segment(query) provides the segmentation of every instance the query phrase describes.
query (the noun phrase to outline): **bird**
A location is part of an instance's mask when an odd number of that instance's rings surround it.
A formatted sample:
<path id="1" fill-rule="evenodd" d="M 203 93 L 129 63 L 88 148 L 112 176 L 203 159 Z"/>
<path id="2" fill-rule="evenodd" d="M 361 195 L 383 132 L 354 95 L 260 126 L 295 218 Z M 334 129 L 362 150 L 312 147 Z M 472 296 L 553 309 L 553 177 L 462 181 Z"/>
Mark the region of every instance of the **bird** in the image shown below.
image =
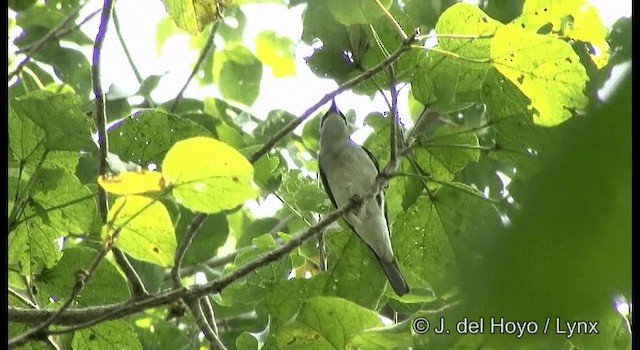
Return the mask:
<path id="1" fill-rule="evenodd" d="M 365 148 L 355 143 L 350 136 L 350 132 L 346 118 L 338 108 L 334 99 L 330 108 L 322 117 L 320 125 L 320 142 L 318 157 L 318 164 L 320 176 L 325 190 L 334 207 L 338 208 L 347 205 L 354 196 L 362 198 L 372 187 L 380 171 L 378 163 L 373 155 Z M 372 250 L 395 293 L 400 296 L 409 293 L 409 287 L 398 266 L 391 244 L 384 193 L 380 191 L 375 197 L 363 202 L 360 208 L 343 215 L 343 219 L 352 231 Z"/>

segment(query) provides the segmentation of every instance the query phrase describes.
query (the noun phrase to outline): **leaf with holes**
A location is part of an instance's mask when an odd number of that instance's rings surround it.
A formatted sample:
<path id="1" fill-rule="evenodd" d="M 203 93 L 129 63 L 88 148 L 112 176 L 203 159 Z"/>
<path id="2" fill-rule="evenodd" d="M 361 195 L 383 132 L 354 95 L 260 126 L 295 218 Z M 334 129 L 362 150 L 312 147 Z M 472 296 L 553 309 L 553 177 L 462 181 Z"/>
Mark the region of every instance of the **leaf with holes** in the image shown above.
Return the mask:
<path id="1" fill-rule="evenodd" d="M 119 231 L 118 235 L 114 245 L 136 259 L 167 267 L 173 266 L 174 255 L 177 244 L 173 225 L 167 209 L 159 202 L 143 196 L 133 195 L 117 198 L 110 209 L 108 223 L 103 226 L 102 232 L 103 240 Z"/>
<path id="2" fill-rule="evenodd" d="M 491 56 L 493 64 L 498 71 L 514 83 L 531 101 L 531 108 L 535 109 L 533 120 L 537 124 L 545 126 L 554 126 L 560 124 L 570 118 L 573 111 L 582 109 L 586 107 L 588 100 L 584 93 L 588 77 L 584 66 L 580 64 L 580 60 L 569 43 L 557 38 L 539 34 L 522 28 L 518 25 L 511 24 L 500 28 L 491 42 Z"/>
<path id="3" fill-rule="evenodd" d="M 524 4 L 521 16 L 514 20 L 512 23 L 542 34 L 553 34 L 565 38 L 584 42 L 590 45 L 589 54 L 593 62 L 598 68 L 602 68 L 608 63 L 610 55 L 610 48 L 607 42 L 607 30 L 596 7 L 591 4 L 586 0 L 567 0 L 560 2 L 553 0 L 526 0 Z"/>
<path id="4" fill-rule="evenodd" d="M 225 210 L 235 208 L 256 195 L 256 191 L 253 186 L 253 165 L 233 147 L 212 138 L 202 137 L 194 137 L 176 143 L 168 152 L 162 164 L 162 171 L 166 184 L 173 187 L 172 194 L 181 204 L 193 211 L 211 214 Z"/>

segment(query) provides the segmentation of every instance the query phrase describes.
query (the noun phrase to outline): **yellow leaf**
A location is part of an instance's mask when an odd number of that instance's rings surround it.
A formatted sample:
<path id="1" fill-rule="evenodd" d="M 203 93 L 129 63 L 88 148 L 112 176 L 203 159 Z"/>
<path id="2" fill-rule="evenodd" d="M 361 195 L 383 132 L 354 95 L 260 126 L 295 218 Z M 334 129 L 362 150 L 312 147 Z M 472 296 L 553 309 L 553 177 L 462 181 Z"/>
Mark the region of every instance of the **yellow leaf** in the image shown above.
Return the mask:
<path id="1" fill-rule="evenodd" d="M 544 126 L 554 126 L 563 122 L 572 116 L 572 112 L 585 108 L 588 101 L 584 93 L 588 77 L 584 67 L 570 45 L 557 37 L 541 35 L 529 30 L 523 29 L 519 25 L 509 24 L 498 29 L 491 43 L 490 52 L 491 59 L 495 68 L 519 88 L 531 101 L 531 108 L 535 109 L 533 120 L 536 124 Z"/>
<path id="2" fill-rule="evenodd" d="M 549 26 L 548 31 L 553 34 L 561 37 L 589 43 L 592 47 L 589 54 L 596 67 L 601 68 L 607 64 L 610 56 L 610 48 L 606 40 L 607 30 L 601 18 L 597 9 L 586 0 L 566 0 L 562 1 L 552 0 L 527 0 L 524 4 L 521 16 L 514 20 L 513 23 L 532 31 L 541 31 L 545 26 Z"/>
<path id="3" fill-rule="evenodd" d="M 102 236 L 104 240 L 119 230 L 118 235 L 115 240 L 115 245 L 129 255 L 139 260 L 150 262 L 161 266 L 168 267 L 173 265 L 175 252 L 177 245 L 174 229 L 169 213 L 161 202 L 142 196 L 133 195 L 117 198 L 110 210 L 107 224 L 102 227 Z"/>
<path id="4" fill-rule="evenodd" d="M 108 192 L 117 195 L 128 195 L 162 191 L 165 187 L 165 182 L 160 172 L 152 171 L 134 171 L 132 172 L 122 172 L 119 174 L 106 174 L 99 177 L 98 180 L 99 185 Z"/>
<path id="5" fill-rule="evenodd" d="M 253 185 L 253 167 L 249 161 L 233 147 L 212 138 L 204 137 L 194 137 L 176 143 L 166 155 L 162 165 L 162 172 L 167 185 L 172 186 L 172 193 L 178 202 L 193 211 L 207 213 L 215 213 L 220 211 L 237 207 L 256 194 Z"/>

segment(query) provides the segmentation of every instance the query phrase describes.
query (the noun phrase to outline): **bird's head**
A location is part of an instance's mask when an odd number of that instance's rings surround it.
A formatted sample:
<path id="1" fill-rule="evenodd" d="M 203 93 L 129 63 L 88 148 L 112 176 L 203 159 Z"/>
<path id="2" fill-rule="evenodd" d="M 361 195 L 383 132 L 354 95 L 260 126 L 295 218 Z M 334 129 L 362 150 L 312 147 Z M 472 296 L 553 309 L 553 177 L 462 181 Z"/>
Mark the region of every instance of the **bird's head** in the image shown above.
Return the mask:
<path id="1" fill-rule="evenodd" d="M 320 131 L 321 129 L 320 137 L 321 141 L 331 142 L 331 140 L 336 140 L 348 138 L 350 134 L 350 130 L 345 116 L 337 107 L 334 99 L 330 108 L 323 116 L 320 125 Z"/>

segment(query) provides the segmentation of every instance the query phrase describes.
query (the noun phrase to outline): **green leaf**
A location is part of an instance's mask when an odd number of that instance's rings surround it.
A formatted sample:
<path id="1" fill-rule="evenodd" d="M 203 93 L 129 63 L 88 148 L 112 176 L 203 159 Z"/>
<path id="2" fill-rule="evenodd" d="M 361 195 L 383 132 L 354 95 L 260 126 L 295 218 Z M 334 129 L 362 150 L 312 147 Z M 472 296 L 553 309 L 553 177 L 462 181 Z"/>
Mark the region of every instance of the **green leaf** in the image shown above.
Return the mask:
<path id="1" fill-rule="evenodd" d="M 43 6 L 39 4 L 38 5 L 29 7 L 28 9 L 19 13 L 17 17 L 17 23 L 24 31 L 17 41 L 18 46 L 22 48 L 39 40 L 50 31 L 60 25 L 65 19 L 68 14 L 68 7 L 64 10 L 49 6 Z M 75 30 L 64 36 L 64 40 L 73 42 L 81 46 L 93 44 L 93 40 L 86 35 L 82 30 Z M 59 43 L 54 41 L 53 43 L 49 43 L 49 47 L 59 47 Z"/>
<path id="2" fill-rule="evenodd" d="M 9 0 L 8 3 L 9 8 L 14 11 L 17 12 L 23 11 L 29 8 L 34 5 L 37 1 L 38 0 Z"/>
<path id="3" fill-rule="evenodd" d="M 448 8 L 439 18 L 435 28 L 437 35 L 446 35 L 438 38 L 438 43 L 440 48 L 446 51 L 453 52 L 465 58 L 476 60 L 486 60 L 487 64 L 477 68 L 488 69 L 489 47 L 491 38 L 495 33 L 503 24 L 491 18 L 474 5 L 463 3 L 459 3 Z M 462 37 L 476 36 L 478 37 L 470 39 L 464 38 L 450 38 L 446 37 L 447 34 L 454 35 L 458 35 Z"/>
<path id="4" fill-rule="evenodd" d="M 449 181 L 454 179 L 455 175 L 465 167 L 469 161 L 478 161 L 480 157 L 480 150 L 476 148 L 479 146 L 477 136 L 472 132 L 465 132 L 459 128 L 444 126 L 440 126 L 433 135 L 425 138 L 418 143 L 421 146 L 414 151 L 415 160 L 423 173 L 439 181 Z"/>
<path id="5" fill-rule="evenodd" d="M 313 213 L 323 213 L 329 210 L 331 205 L 325 192 L 319 187 L 317 181 L 305 176 L 298 170 L 292 170 L 284 174 L 278 192 L 287 204 L 299 211 L 308 218 Z"/>
<path id="6" fill-rule="evenodd" d="M 322 294 L 329 296 L 335 296 L 348 300 L 368 309 L 375 309 L 379 304 L 384 291 L 387 280 L 382 269 L 370 248 L 354 233 L 348 229 L 337 232 L 333 232 L 326 235 L 327 259 L 329 266 L 326 272 L 330 274 Z"/>
<path id="7" fill-rule="evenodd" d="M 512 23 L 540 34 L 552 33 L 562 38 L 575 40 L 591 44 L 590 56 L 597 68 L 602 68 L 607 64 L 610 56 L 610 49 L 607 40 L 607 30 L 596 7 L 585 0 L 572 0 L 560 2 L 549 0 L 526 0 L 524 4 L 521 16 L 515 19 Z"/>
<path id="8" fill-rule="evenodd" d="M 351 339 L 347 348 L 377 350 L 398 349 L 404 349 L 415 348 L 417 344 L 415 344 L 412 338 L 412 333 L 406 324 L 403 324 L 399 326 L 381 328 L 370 330 L 366 330 Z"/>
<path id="9" fill-rule="evenodd" d="M 257 58 L 267 65 L 271 67 L 273 76 L 279 78 L 296 75 L 295 64 L 293 57 L 293 42 L 288 38 L 279 36 L 273 31 L 268 30 L 259 33 L 255 40 L 256 48 L 256 54 Z"/>
<path id="10" fill-rule="evenodd" d="M 207 216 L 184 256 L 183 266 L 195 266 L 203 263 L 216 256 L 218 250 L 226 241 L 229 234 L 229 225 L 225 215 L 219 214 L 216 214 Z M 178 240 L 181 241 L 188 227 L 195 215 L 184 208 L 180 208 L 180 219 L 176 228 L 178 235 Z"/>
<path id="11" fill-rule="evenodd" d="M 267 292 L 273 288 L 276 284 L 285 279 L 291 271 L 291 258 L 285 257 L 265 266 L 261 267 L 244 279 L 229 286 L 221 292 L 221 296 L 224 303 L 231 306 L 235 303 L 256 304 L 261 302 L 265 299 Z M 254 238 L 253 242 L 257 249 L 241 252 L 236 258 L 232 267 L 224 271 L 229 272 L 243 265 L 260 257 L 269 251 L 273 250 L 276 246 L 274 238 L 268 234 Z"/>
<path id="12" fill-rule="evenodd" d="M 162 0 L 168 13 L 173 19 L 177 26 L 194 35 L 203 31 L 205 26 L 220 19 L 221 8 L 219 6 L 224 6 L 227 1 L 209 0 Z"/>
<path id="13" fill-rule="evenodd" d="M 555 126 L 569 119 L 573 111 L 585 108 L 588 101 L 584 91 L 588 78 L 584 67 L 580 63 L 580 59 L 569 44 L 557 38 L 539 34 L 522 28 L 518 25 L 511 24 L 500 28 L 491 42 L 491 57 L 495 68 L 502 74 L 514 83 L 531 101 L 531 108 L 535 109 L 534 123 L 545 126 Z"/>
<path id="14" fill-rule="evenodd" d="M 425 106 L 442 113 L 457 112 L 470 106 L 479 99 L 482 85 L 489 67 L 487 65 L 468 62 L 450 57 L 444 54 L 436 52 L 430 52 L 428 56 L 419 58 L 418 71 L 411 80 L 414 97 Z"/>
<path id="15" fill-rule="evenodd" d="M 65 302 L 74 286 L 75 282 L 74 272 L 83 269 L 87 268 L 98 252 L 92 249 L 83 247 L 64 248 L 62 258 L 54 268 L 43 271 L 37 278 L 36 283 L 39 289 L 38 298 L 40 305 L 51 307 L 57 307 Z M 91 279 L 89 279 L 81 295 L 77 300 L 77 304 L 81 306 L 95 306 L 126 301 L 130 296 L 127 281 L 113 262 L 105 258 L 100 264 Z"/>
<path id="16" fill-rule="evenodd" d="M 296 116 L 286 111 L 282 110 L 273 110 L 268 113 L 267 118 L 261 123 L 257 126 L 253 133 L 255 139 L 258 143 L 262 144 L 271 138 L 274 134 L 280 130 L 285 126 L 297 118 Z M 282 146 L 286 144 L 283 140 L 278 145 Z"/>
<path id="17" fill-rule="evenodd" d="M 169 149 L 178 141 L 187 138 L 197 136 L 210 136 L 210 134 L 204 127 L 193 121 L 155 110 L 146 110 L 137 113 L 112 126 L 108 131 L 110 151 L 126 161 L 131 161 L 144 167 L 150 163 L 160 165 Z"/>
<path id="18" fill-rule="evenodd" d="M 64 171 L 70 174 L 75 174 L 76 169 L 79 163 L 80 156 L 81 156 L 80 152 L 74 151 L 53 151 L 48 153 L 43 163 L 42 162 L 42 167 L 48 169 L 59 169 Z M 30 166 L 34 164 L 30 163 L 26 165 Z"/>
<path id="19" fill-rule="evenodd" d="M 226 43 L 238 42 L 242 40 L 243 35 L 247 22 L 246 17 L 240 6 L 234 6 L 227 9 L 224 13 L 225 20 L 221 22 L 218 28 L 217 34 L 224 39 Z"/>
<path id="20" fill-rule="evenodd" d="M 9 233 L 8 248 L 8 261 L 9 265 L 20 271 L 23 276 L 28 276 L 39 273 L 44 268 L 49 268 L 54 266 L 60 258 L 61 254 L 56 242 L 59 238 L 65 236 L 64 232 L 59 231 L 45 223 L 44 219 L 37 216 L 21 224 Z M 27 212 L 24 214 L 32 214 L 32 212 Z"/>
<path id="21" fill-rule="evenodd" d="M 319 296 L 324 286 L 327 282 L 328 274 L 317 275 L 310 279 L 295 278 L 278 282 L 267 292 L 266 304 L 272 321 L 273 328 L 276 329 L 289 322 L 296 314 L 304 302 L 314 297 Z"/>
<path id="22" fill-rule="evenodd" d="M 87 350 L 130 349 L 134 350 L 138 349 L 142 350 L 143 348 L 136 333 L 129 323 L 123 320 L 113 320 L 95 326 L 91 328 L 81 330 L 74 333 L 72 344 L 73 350 Z"/>
<path id="23" fill-rule="evenodd" d="M 103 227 L 102 232 L 103 240 L 119 231 L 115 245 L 126 253 L 139 260 L 150 262 L 165 267 L 173 266 L 175 250 L 177 245 L 173 224 L 167 210 L 161 203 L 146 197 L 133 195 L 117 198 L 110 209 L 108 223 Z"/>
<path id="24" fill-rule="evenodd" d="M 56 94 L 41 90 L 22 96 L 11 101 L 11 106 L 18 118 L 29 118 L 45 132 L 45 138 L 44 145 L 47 150 L 92 151 L 96 150 L 96 146 L 91 137 L 91 128 L 92 122 L 82 111 L 82 105 L 78 96 L 70 94 Z M 34 141 L 29 141 L 30 146 Z M 28 128 L 27 124 L 22 128 Z"/>
<path id="25" fill-rule="evenodd" d="M 456 285 L 459 272 L 455 254 L 453 250 L 443 221 L 434 202 L 427 197 L 422 195 L 410 209 L 397 217 L 392 229 L 392 243 L 399 265 L 403 267 L 410 272 L 407 276 L 409 285 L 417 285 L 421 286 L 428 285 L 435 291 L 437 296 L 447 292 Z M 420 283 L 414 283 L 413 275 Z"/>
<path id="26" fill-rule="evenodd" d="M 97 214 L 97 210 L 94 193 L 80 183 L 80 181 L 73 175 L 65 172 L 61 169 L 43 169 L 35 176 L 37 176 L 30 191 L 32 201 L 32 205 L 36 205 L 45 210 L 51 226 L 60 230 L 78 234 L 82 234 L 90 231 L 94 220 Z"/>
<path id="27" fill-rule="evenodd" d="M 249 50 L 242 46 L 236 45 L 231 48 L 220 51 L 216 51 L 214 59 L 214 80 L 218 85 L 223 97 L 236 101 L 248 106 L 252 105 L 255 101 L 259 93 L 262 74 L 262 64 Z"/>
<path id="28" fill-rule="evenodd" d="M 293 323 L 283 327 L 277 335 L 278 342 L 282 349 L 345 349 L 350 340 L 364 330 L 370 328 L 382 326 L 379 316 L 374 312 L 342 299 L 327 297 L 316 297 L 309 300 L 303 305 Z"/>
<path id="29" fill-rule="evenodd" d="M 39 60 L 52 66 L 57 76 L 64 82 L 72 87 L 76 93 L 84 99 L 88 99 L 88 91 L 90 91 L 92 86 L 91 67 L 85 55 L 77 50 L 64 47 L 47 50 L 38 56 Z"/>
<path id="30" fill-rule="evenodd" d="M 18 161 L 22 161 L 26 164 L 35 163 L 39 162 L 44 153 L 45 131 L 37 125 L 25 114 L 16 112 L 10 105 L 9 112 L 9 135 L 12 135 L 9 139 L 9 148 L 11 153 Z"/>
<path id="31" fill-rule="evenodd" d="M 254 164 L 254 181 L 260 188 L 268 192 L 275 192 L 281 183 L 281 170 L 279 170 L 280 165 L 280 159 L 269 155 L 265 155 L 259 159 Z"/>
<path id="32" fill-rule="evenodd" d="M 146 317 L 135 321 L 136 326 L 134 328 L 139 338 L 144 350 L 162 350 L 166 349 L 183 350 L 187 350 L 191 349 L 190 344 L 190 340 L 185 332 L 182 331 L 172 323 L 163 319 L 153 319 Z"/>
<path id="33" fill-rule="evenodd" d="M 162 164 L 162 173 L 167 184 L 173 187 L 172 193 L 178 202 L 193 211 L 212 214 L 224 210 L 234 208 L 255 196 L 256 192 L 252 185 L 253 175 L 253 166 L 237 150 L 226 144 L 211 138 L 201 137 L 195 137 L 178 142 L 169 150 Z"/>
<path id="34" fill-rule="evenodd" d="M 383 11 L 375 0 L 328 0 L 328 6 L 334 18 L 339 22 L 346 25 L 357 24 L 365 24 L 376 18 L 384 15 Z M 387 9 L 389 8 L 392 2 L 391 0 L 381 0 L 380 3 Z"/>

